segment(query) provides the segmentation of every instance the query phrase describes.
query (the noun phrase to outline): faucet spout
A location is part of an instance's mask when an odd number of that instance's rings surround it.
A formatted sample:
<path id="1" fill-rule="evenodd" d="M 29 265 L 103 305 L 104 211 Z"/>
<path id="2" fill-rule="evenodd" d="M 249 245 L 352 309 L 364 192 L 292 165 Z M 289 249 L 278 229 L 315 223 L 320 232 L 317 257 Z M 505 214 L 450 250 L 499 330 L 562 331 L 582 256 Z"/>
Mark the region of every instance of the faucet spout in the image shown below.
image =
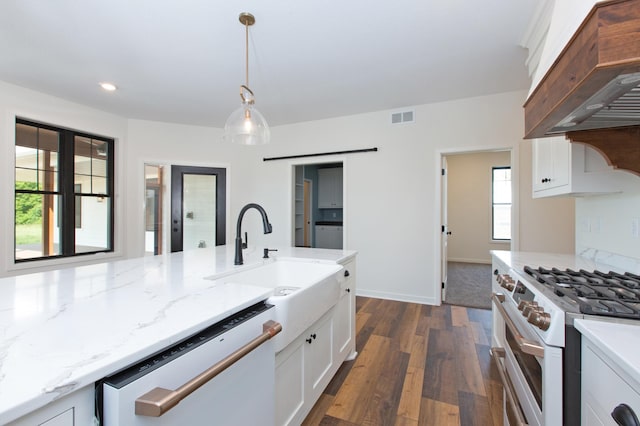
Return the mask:
<path id="1" fill-rule="evenodd" d="M 264 233 L 268 234 L 272 232 L 272 226 L 269 221 L 267 214 L 263 207 L 255 203 L 251 203 L 244 206 L 241 210 L 238 217 L 237 222 L 236 228 L 235 249 L 235 254 L 234 265 L 243 265 L 242 244 L 242 236 L 241 226 L 244 214 L 248 210 L 252 208 L 256 209 L 261 215 L 263 223 Z"/>

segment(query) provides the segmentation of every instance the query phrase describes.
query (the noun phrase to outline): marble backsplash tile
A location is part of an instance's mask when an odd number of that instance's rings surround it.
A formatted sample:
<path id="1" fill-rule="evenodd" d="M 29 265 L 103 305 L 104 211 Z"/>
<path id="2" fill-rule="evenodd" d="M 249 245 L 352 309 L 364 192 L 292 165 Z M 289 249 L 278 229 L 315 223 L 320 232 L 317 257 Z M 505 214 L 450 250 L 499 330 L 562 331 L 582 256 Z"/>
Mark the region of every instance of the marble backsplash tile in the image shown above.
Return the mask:
<path id="1" fill-rule="evenodd" d="M 588 248 L 579 252 L 578 255 L 579 256 L 592 261 L 603 264 L 610 265 L 619 272 L 629 272 L 640 275 L 640 259 L 633 258 L 592 248 Z"/>

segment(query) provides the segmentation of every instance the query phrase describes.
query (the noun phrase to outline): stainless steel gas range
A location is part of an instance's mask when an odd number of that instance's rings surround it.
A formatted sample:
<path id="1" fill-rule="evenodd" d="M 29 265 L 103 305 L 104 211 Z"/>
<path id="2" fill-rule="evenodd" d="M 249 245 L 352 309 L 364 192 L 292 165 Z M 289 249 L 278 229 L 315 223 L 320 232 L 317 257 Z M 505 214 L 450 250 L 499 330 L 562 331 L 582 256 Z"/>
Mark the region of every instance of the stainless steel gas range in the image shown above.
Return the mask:
<path id="1" fill-rule="evenodd" d="M 544 259 L 544 268 L 537 264 L 524 264 L 525 255 L 516 261 L 502 251 L 503 255 L 494 255 L 492 356 L 498 367 L 505 390 L 505 425 L 580 425 L 581 341 L 581 335 L 573 326 L 574 319 L 585 318 L 608 321 L 640 323 L 640 276 L 629 273 L 613 272 L 586 261 L 577 263 L 558 256 L 557 267 L 549 266 L 554 258 Z M 534 263 L 537 256 L 530 256 Z"/>

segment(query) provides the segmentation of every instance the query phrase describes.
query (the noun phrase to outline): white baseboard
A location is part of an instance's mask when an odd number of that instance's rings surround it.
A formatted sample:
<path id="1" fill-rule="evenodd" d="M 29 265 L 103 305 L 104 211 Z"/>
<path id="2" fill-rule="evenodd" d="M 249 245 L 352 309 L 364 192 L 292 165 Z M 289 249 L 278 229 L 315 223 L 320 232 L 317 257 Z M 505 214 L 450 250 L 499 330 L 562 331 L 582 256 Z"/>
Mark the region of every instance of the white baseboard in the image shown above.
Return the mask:
<path id="1" fill-rule="evenodd" d="M 373 290 L 369 290 L 357 288 L 356 293 L 357 296 L 369 297 L 374 298 L 391 300 L 421 304 L 430 305 L 436 305 L 438 304 L 435 298 L 419 296 L 415 295 L 394 293 L 377 291 Z"/>

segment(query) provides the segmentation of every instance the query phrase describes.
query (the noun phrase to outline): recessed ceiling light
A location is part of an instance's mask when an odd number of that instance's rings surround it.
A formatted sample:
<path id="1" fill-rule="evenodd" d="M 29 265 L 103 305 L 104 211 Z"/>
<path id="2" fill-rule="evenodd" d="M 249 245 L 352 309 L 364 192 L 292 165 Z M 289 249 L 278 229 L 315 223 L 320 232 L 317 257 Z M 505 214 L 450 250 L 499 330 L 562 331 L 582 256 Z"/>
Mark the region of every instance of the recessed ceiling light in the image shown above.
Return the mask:
<path id="1" fill-rule="evenodd" d="M 102 88 L 107 91 L 115 91 L 117 88 L 114 84 L 106 82 L 101 82 L 103 83 L 99 83 Z"/>

